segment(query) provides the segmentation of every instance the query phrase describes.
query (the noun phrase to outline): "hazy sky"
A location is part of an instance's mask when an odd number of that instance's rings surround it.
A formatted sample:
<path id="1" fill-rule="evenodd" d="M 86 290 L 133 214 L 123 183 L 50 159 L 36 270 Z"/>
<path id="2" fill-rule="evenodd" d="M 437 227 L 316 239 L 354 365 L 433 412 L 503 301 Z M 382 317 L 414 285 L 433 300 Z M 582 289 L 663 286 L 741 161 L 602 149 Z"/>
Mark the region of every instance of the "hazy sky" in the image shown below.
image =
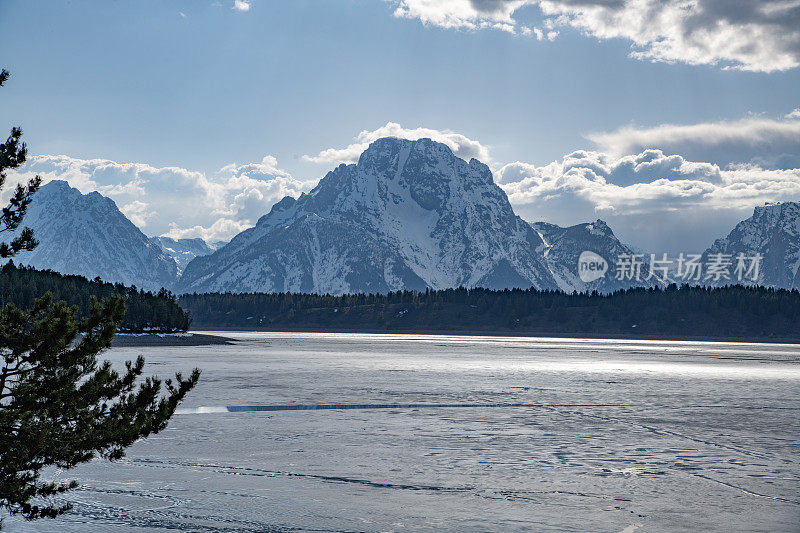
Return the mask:
<path id="1" fill-rule="evenodd" d="M 111 197 L 145 233 L 226 238 L 252 224 L 285 194 L 298 195 L 341 161 L 351 162 L 369 141 L 384 135 L 429 136 L 449 143 L 459 155 L 487 161 L 522 218 L 566 224 L 604 218 L 625 241 L 653 251 L 703 249 L 764 201 L 800 199 L 800 4 L 794 0 L 766 1 L 703 0 L 660 2 L 649 0 L 368 0 L 60 2 L 0 0 L 0 62 L 13 76 L 0 92 L 0 128 L 22 125 L 32 158 L 19 177 L 38 172 L 47 178 L 65 178 L 83 191 L 98 190 Z"/>

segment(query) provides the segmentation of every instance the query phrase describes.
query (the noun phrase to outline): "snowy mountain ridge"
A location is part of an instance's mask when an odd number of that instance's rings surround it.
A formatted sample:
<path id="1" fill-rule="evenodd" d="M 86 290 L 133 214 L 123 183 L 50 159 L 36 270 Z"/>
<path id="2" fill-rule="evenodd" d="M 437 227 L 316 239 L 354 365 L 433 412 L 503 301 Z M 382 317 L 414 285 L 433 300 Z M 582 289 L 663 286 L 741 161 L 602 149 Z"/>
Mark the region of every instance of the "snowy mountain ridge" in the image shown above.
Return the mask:
<path id="1" fill-rule="evenodd" d="M 747 256 L 762 255 L 759 271 L 755 284 L 779 288 L 800 288 L 800 202 L 771 202 L 755 208 L 752 216 L 736 225 L 726 238 L 717 239 L 706 251 L 703 257 L 707 259 L 710 254 L 729 254 L 734 257 L 741 253 Z M 730 284 L 730 280 L 721 280 L 715 285 Z"/>
<path id="2" fill-rule="evenodd" d="M 150 238 L 152 242 L 161 248 L 165 254 L 172 258 L 176 263 L 178 267 L 178 277 L 188 263 L 196 257 L 210 254 L 224 243 L 208 243 L 201 238 L 183 238 L 175 239 L 163 236 L 155 236 Z"/>
<path id="3" fill-rule="evenodd" d="M 282 199 L 251 228 L 217 247 L 198 239 L 148 238 L 116 208 L 116 203 L 96 192 L 84 195 L 59 179 L 47 183 L 36 195 L 23 224 L 32 227 L 41 244 L 33 251 L 20 254 L 15 260 L 23 264 L 156 289 L 163 286 L 179 292 L 229 291 L 234 292 L 294 291 L 339 294 L 347 292 L 386 292 L 391 290 L 459 287 L 529 288 L 608 292 L 633 286 L 653 286 L 659 279 L 647 280 L 649 267 L 643 264 L 641 280 L 616 280 L 614 265 L 618 257 L 640 252 L 620 242 L 603 220 L 566 227 L 543 222 L 527 223 L 515 214 L 504 192 L 495 184 L 489 167 L 474 159 L 467 162 L 455 156 L 447 146 L 427 139 L 414 141 L 386 138 L 373 142 L 355 165 L 340 165 L 326 175 L 310 193 Z M 763 256 L 756 283 L 777 288 L 800 288 L 800 203 L 782 202 L 755 207 L 752 217 L 737 224 L 727 237 L 718 240 L 704 253 L 703 262 L 707 263 L 711 254 Z M 578 261 L 585 252 L 605 260 L 608 270 L 589 280 L 580 275 Z M 725 278 L 712 282 L 715 286 L 737 281 Z"/>
<path id="4" fill-rule="evenodd" d="M 113 200 L 95 192 L 84 195 L 64 181 L 54 180 L 43 186 L 34 196 L 22 225 L 32 227 L 39 244 L 33 251 L 20 253 L 14 260 L 19 263 L 69 274 L 79 274 L 91 279 L 98 276 L 106 281 L 119 282 L 151 290 L 173 286 L 177 275 L 177 266 L 174 260 L 163 253 L 160 247 L 151 242 L 117 207 Z"/>
<path id="5" fill-rule="evenodd" d="M 543 252 L 546 262 L 560 289 L 566 292 L 590 292 L 596 290 L 600 292 L 610 292 L 635 286 L 652 286 L 656 284 L 657 279 L 647 280 L 649 268 L 646 264 L 642 266 L 640 280 L 617 280 L 614 266 L 621 255 L 629 255 L 637 253 L 619 241 L 609 226 L 601 219 L 592 222 L 563 227 L 544 222 L 530 223 L 542 239 L 545 246 Z M 579 260 L 582 254 L 587 251 L 597 254 L 605 260 L 609 269 L 605 274 L 592 281 L 583 281 L 579 274 Z"/>
<path id="6" fill-rule="evenodd" d="M 212 255 L 196 259 L 187 266 L 178 287 L 183 291 L 291 291 L 340 293 L 357 291 L 382 293 L 390 290 L 482 286 L 491 288 L 530 287 L 553 289 L 558 287 L 542 256 L 543 244 L 538 234 L 514 212 L 504 192 L 495 184 L 489 167 L 474 159 L 467 162 L 455 156 L 447 146 L 428 139 L 413 141 L 385 137 L 372 143 L 356 164 L 341 165 L 327 174 L 310 193 L 283 199 L 252 228 L 244 231 Z"/>

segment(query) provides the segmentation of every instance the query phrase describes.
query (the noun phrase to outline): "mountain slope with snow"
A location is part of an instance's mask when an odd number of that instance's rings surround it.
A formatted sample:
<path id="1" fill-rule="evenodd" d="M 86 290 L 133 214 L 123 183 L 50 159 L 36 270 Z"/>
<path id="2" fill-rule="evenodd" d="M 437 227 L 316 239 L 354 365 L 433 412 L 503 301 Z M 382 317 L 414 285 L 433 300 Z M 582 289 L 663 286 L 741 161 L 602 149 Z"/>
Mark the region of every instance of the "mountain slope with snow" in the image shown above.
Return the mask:
<path id="1" fill-rule="evenodd" d="M 112 200 L 96 192 L 84 195 L 64 181 L 55 180 L 46 184 L 36 193 L 22 224 L 31 227 L 39 244 L 33 251 L 20 253 L 15 259 L 16 263 L 29 265 L 42 269 L 48 269 L 67 274 L 79 274 L 91 279 L 98 276 L 107 281 L 121 282 L 150 290 L 173 286 L 177 277 L 177 266 L 174 260 L 163 253 L 160 247 L 153 243 L 129 220 L 122 214 Z"/>
<path id="2" fill-rule="evenodd" d="M 215 249 L 219 247 L 208 243 L 201 238 L 183 238 L 177 239 L 161 236 L 153 236 L 150 240 L 160 247 L 164 253 L 175 261 L 178 267 L 179 274 L 183 271 L 188 263 L 196 257 L 208 255 L 214 252 Z"/>
<path id="3" fill-rule="evenodd" d="M 656 284 L 657 278 L 648 279 L 649 269 L 646 258 L 642 258 L 642 264 L 640 268 L 640 279 L 616 279 L 617 273 L 615 267 L 621 255 L 631 255 L 636 253 L 618 240 L 609 226 L 603 220 L 565 227 L 543 222 L 536 222 L 530 224 L 540 235 L 545 245 L 543 252 L 547 264 L 560 289 L 569 292 L 575 291 L 582 292 L 590 291 L 609 292 L 634 286 L 652 286 Z M 579 275 L 579 260 L 584 252 L 592 252 L 605 259 L 608 270 L 599 278 L 589 281 L 583 281 Z"/>
<path id="4" fill-rule="evenodd" d="M 558 288 L 543 258 L 543 243 L 537 232 L 515 214 L 504 192 L 495 184 L 489 167 L 474 159 L 468 162 L 456 157 L 446 145 L 426 139 L 411 141 L 385 137 L 372 143 L 356 164 L 341 165 L 327 174 L 311 192 L 296 199 L 287 196 L 256 224 L 209 256 L 195 258 L 186 268 L 179 284 L 180 292 L 230 291 L 235 292 L 266 291 L 295 291 L 340 294 L 347 292 L 385 292 L 389 290 L 479 286 L 493 288 L 521 287 Z"/>
<path id="5" fill-rule="evenodd" d="M 722 254 L 731 255 L 730 280 L 722 279 L 709 282 L 714 285 L 738 283 L 736 272 L 738 254 L 750 257 L 759 254 L 763 257 L 755 283 L 769 287 L 782 288 L 800 288 L 800 209 L 800 203 L 794 202 L 770 203 L 755 208 L 753 216 L 737 224 L 727 237 L 716 240 L 704 254 L 704 262 L 707 262 L 712 254 Z M 752 276 L 743 276 L 747 282 L 753 283 Z M 749 260 L 744 267 L 751 266 Z"/>

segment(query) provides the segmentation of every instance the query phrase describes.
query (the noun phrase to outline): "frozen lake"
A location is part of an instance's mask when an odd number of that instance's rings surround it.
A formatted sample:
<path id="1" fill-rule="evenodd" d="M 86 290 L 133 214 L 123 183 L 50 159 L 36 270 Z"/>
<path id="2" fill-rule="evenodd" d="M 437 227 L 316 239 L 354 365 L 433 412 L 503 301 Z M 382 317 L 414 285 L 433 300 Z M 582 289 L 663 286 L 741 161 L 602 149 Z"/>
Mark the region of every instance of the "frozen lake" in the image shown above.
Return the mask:
<path id="1" fill-rule="evenodd" d="M 206 532 L 318 531 L 357 532 L 418 531 L 797 531 L 800 527 L 800 347 L 785 345 L 393 335 L 225 333 L 238 339 L 233 346 L 117 348 L 106 355 L 115 362 L 146 355 L 149 373 L 166 375 L 198 366 L 204 371 L 200 382 L 165 431 L 132 447 L 126 458 L 115 464 L 98 460 L 58 477 L 79 479 L 83 487 L 69 494 L 75 510 L 56 521 L 23 522 L 6 520 L 8 531 L 111 532 L 176 530 Z M 285 405 L 304 406 L 309 410 L 228 411 L 227 406 L 256 406 L 272 410 Z M 358 409 L 311 408 L 342 403 Z"/>

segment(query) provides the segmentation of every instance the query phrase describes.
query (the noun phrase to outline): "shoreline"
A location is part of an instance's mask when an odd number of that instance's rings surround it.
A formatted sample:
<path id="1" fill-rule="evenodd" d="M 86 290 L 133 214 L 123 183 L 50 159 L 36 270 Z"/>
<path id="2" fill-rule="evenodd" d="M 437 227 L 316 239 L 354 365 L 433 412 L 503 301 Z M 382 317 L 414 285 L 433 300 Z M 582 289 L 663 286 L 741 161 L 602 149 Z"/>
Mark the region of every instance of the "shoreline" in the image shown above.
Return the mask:
<path id="1" fill-rule="evenodd" d="M 351 329 L 331 328 L 284 328 L 268 329 L 208 327 L 199 331 L 213 331 L 217 333 L 235 333 L 239 332 L 258 333 L 338 333 L 349 334 L 428 335 L 506 337 L 523 337 L 571 339 L 623 340 L 638 341 L 720 342 L 739 343 L 770 344 L 800 344 L 800 338 L 781 337 L 696 336 L 686 335 L 652 335 L 646 334 L 638 335 L 626 333 L 573 333 L 538 331 L 527 331 L 523 332 L 482 330 L 478 331 L 452 330 L 400 330 L 355 328 Z"/>
<path id="2" fill-rule="evenodd" d="M 230 345 L 234 343 L 234 339 L 223 336 L 204 333 L 199 333 L 190 332 L 186 333 L 155 333 L 117 334 L 112 341 L 111 348 L 140 347 L 182 347 L 197 346 L 220 345 Z"/>

